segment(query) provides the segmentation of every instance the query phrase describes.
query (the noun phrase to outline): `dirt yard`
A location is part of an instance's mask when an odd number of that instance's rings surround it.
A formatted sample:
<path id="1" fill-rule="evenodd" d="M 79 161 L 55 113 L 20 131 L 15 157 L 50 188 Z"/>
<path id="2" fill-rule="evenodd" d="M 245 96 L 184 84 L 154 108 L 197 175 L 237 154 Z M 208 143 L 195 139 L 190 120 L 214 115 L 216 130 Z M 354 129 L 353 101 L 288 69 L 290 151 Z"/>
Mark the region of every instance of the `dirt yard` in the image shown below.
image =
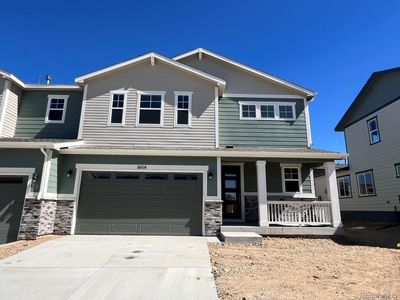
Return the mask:
<path id="1" fill-rule="evenodd" d="M 266 238 L 261 246 L 233 244 L 209 244 L 212 265 L 220 299 L 364 299 L 400 299 L 400 250 L 367 246 L 356 246 L 344 240 L 293 238 Z"/>
<path id="2" fill-rule="evenodd" d="M 61 236 L 52 235 L 48 235 L 46 236 L 41 236 L 39 237 L 35 240 L 23 240 L 16 242 L 8 244 L 0 245 L 0 259 L 3 259 L 16 254 L 27 249 L 40 244 L 47 241 L 59 238 Z"/>

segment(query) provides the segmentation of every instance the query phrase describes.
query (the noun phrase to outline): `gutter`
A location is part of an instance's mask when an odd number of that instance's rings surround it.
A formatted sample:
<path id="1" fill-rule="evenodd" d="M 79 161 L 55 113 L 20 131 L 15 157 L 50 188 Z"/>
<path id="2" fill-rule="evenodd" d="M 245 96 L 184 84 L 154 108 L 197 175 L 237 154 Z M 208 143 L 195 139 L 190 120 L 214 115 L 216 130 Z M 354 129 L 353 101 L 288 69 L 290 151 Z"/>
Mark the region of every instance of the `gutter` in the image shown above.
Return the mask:
<path id="1" fill-rule="evenodd" d="M 49 149 L 59 150 L 64 148 L 75 147 L 83 146 L 84 145 L 84 141 L 82 140 L 78 141 L 58 142 L 27 142 L 1 141 L 0 139 L 0 149 L 3 148 L 13 148 L 34 149 L 40 149 L 44 148 Z"/>

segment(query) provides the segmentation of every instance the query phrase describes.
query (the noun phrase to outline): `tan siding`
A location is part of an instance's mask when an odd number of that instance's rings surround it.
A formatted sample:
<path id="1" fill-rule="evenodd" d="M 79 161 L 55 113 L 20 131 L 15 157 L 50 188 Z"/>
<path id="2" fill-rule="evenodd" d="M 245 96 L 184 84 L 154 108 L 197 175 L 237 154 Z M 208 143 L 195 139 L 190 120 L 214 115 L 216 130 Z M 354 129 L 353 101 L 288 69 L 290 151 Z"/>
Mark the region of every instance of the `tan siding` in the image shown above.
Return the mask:
<path id="1" fill-rule="evenodd" d="M 348 127 L 345 131 L 349 154 L 350 154 L 350 169 L 353 198 L 341 201 L 341 209 L 346 211 L 393 211 L 395 205 L 399 206 L 400 184 L 400 178 L 396 178 L 394 163 L 400 163 L 400 101 L 397 101 L 392 104 Z M 377 196 L 367 197 L 358 197 L 358 188 L 355 173 L 373 168 Z M 367 120 L 374 116 L 378 116 L 378 121 L 381 138 L 381 142 L 370 146 L 367 125 Z"/>
<path id="2" fill-rule="evenodd" d="M 215 109 L 214 105 L 215 87 L 212 83 L 177 70 L 157 60 L 155 66 L 151 66 L 150 62 L 146 61 L 100 78 L 90 81 L 88 85 L 88 92 L 82 131 L 82 138 L 89 144 L 132 146 L 193 147 L 215 147 Z M 165 91 L 163 127 L 150 127 L 136 126 L 137 90 L 148 91 Z M 174 104 L 175 98 L 174 91 L 192 91 L 192 128 L 174 128 Z M 119 89 L 128 90 L 125 127 L 107 126 L 110 101 L 110 91 Z"/>
<path id="3" fill-rule="evenodd" d="M 184 58 L 179 61 L 190 66 L 220 78 L 226 81 L 226 88 L 225 93 L 248 94 L 268 94 L 291 95 L 300 95 L 298 91 L 284 87 L 271 81 L 269 81 L 235 66 L 231 64 L 224 62 L 210 56 L 203 54 L 202 60 L 199 60 L 198 55 L 194 55 Z"/>
<path id="4" fill-rule="evenodd" d="M 17 87 L 15 85 L 11 85 L 11 87 L 6 104 L 4 120 L 2 132 L 2 137 L 13 137 L 15 133 L 15 131 L 18 115 L 18 111 L 19 101 L 21 93 L 21 90 Z"/>

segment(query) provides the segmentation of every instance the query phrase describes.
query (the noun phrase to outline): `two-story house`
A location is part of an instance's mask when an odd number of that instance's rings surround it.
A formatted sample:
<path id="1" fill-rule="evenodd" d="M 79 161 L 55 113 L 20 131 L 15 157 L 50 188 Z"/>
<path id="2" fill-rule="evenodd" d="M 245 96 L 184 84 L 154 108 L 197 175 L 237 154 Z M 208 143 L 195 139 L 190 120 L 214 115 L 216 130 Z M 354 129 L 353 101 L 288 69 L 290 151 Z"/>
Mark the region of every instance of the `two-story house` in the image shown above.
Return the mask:
<path id="1" fill-rule="evenodd" d="M 400 222 L 400 81 L 400 68 L 396 68 L 373 73 L 342 118 L 334 130 L 344 132 L 346 145 L 349 155 L 349 168 L 341 173 L 338 177 L 340 203 L 343 219 L 358 220 L 393 222 Z"/>
<path id="2" fill-rule="evenodd" d="M 341 224 L 335 176 L 334 160 L 343 158 L 343 154 L 312 148 L 309 105 L 316 94 L 312 91 L 203 49 L 197 49 L 171 59 L 155 53 L 150 53 L 76 78 L 74 85 L 34 85 L 24 83 L 10 73 L 1 71 L 0 148 L 0 230 L 3 241 L 35 237 L 44 234 L 155 234 L 178 235 L 216 235 L 227 226 L 231 231 L 251 229 L 266 234 L 293 232 L 306 233 L 317 225 L 320 233 L 333 234 Z M 319 202 L 314 199 L 313 168 L 325 165 L 328 173 L 329 201 Z"/>

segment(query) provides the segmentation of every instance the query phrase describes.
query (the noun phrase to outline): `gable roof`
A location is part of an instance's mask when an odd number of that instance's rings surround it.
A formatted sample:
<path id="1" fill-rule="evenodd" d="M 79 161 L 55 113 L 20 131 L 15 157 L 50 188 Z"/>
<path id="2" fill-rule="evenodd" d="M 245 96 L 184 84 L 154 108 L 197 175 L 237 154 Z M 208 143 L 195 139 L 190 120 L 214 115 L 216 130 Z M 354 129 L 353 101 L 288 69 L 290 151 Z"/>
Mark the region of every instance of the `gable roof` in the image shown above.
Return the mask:
<path id="1" fill-rule="evenodd" d="M 210 51 L 203 48 L 198 48 L 191 51 L 184 53 L 173 58 L 173 59 L 177 61 L 192 55 L 196 54 L 200 55 L 204 53 L 205 54 L 213 57 L 217 59 L 233 65 L 239 68 L 256 75 L 260 77 L 274 82 L 283 86 L 291 88 L 305 94 L 310 101 L 316 94 L 316 92 L 300 86 L 285 80 L 264 72 L 257 70 L 253 68 L 230 59 L 216 53 Z"/>
<path id="2" fill-rule="evenodd" d="M 196 76 L 215 83 L 220 87 L 221 91 L 223 91 L 226 85 L 225 81 L 219 78 L 196 69 L 190 67 L 186 65 L 156 53 L 151 52 L 141 56 L 109 66 L 87 74 L 80 76 L 75 79 L 75 82 L 81 84 L 87 79 L 96 77 L 128 66 L 149 59 L 153 62 L 156 60 L 159 60 L 176 68 L 181 70 L 192 74 Z"/>
<path id="3" fill-rule="evenodd" d="M 347 124 L 348 120 L 364 99 L 364 97 L 369 89 L 374 85 L 376 81 L 384 76 L 384 75 L 397 72 L 400 72 L 400 67 L 396 67 L 398 68 L 394 68 L 380 71 L 376 72 L 373 72 L 363 87 L 349 107 L 342 117 L 338 123 L 335 128 L 335 131 L 344 131 L 344 129 L 351 124 Z M 394 99 L 392 100 L 398 100 L 398 98 Z M 373 113 L 371 112 L 366 115 Z M 382 107 L 377 108 L 381 109 Z"/>

